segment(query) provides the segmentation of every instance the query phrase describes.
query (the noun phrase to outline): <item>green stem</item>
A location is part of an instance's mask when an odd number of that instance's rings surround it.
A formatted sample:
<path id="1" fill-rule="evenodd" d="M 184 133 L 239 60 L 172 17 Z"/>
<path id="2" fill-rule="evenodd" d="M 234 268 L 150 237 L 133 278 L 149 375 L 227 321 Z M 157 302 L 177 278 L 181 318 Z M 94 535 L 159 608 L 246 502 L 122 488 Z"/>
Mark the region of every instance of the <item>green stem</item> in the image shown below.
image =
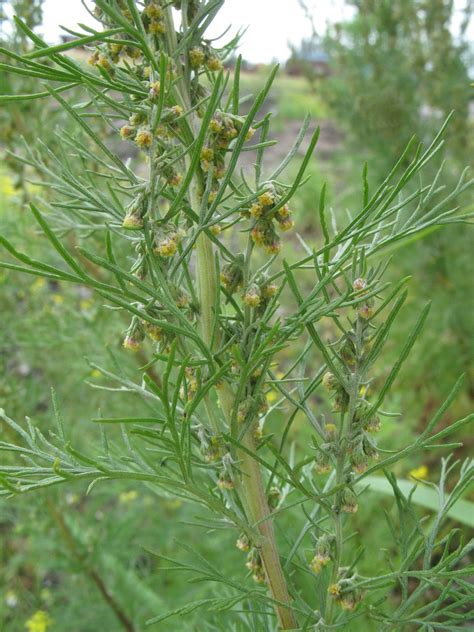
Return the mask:
<path id="1" fill-rule="evenodd" d="M 204 342 L 211 348 L 213 340 L 214 322 L 215 316 L 214 312 L 217 287 L 217 279 L 212 244 L 207 236 L 202 232 L 197 239 L 196 245 L 197 257 L 197 266 L 198 288 L 201 308 L 200 315 L 201 319 L 200 324 L 201 331 Z"/>
<path id="2" fill-rule="evenodd" d="M 359 365 L 357 361 L 354 371 L 351 375 L 349 386 L 349 400 L 347 414 L 341 415 L 341 424 L 339 433 L 338 448 L 334 486 L 336 489 L 345 482 L 345 468 L 347 457 L 347 441 L 348 437 L 354 417 L 361 378 Z M 333 516 L 335 535 L 335 553 L 330 582 L 330 584 L 334 584 L 338 582 L 339 576 L 339 570 L 342 564 L 343 540 L 344 540 L 341 510 L 341 491 L 336 496 L 334 511 Z M 325 619 L 326 624 L 331 624 L 333 618 L 334 602 L 334 598 L 328 593 L 326 602 Z M 361 343 L 361 324 L 359 318 L 356 325 L 356 350 L 359 354 Z"/>
<path id="3" fill-rule="evenodd" d="M 285 630 L 297 629 L 298 625 L 295 617 L 291 609 L 291 602 L 281 564 L 275 539 L 273 524 L 265 492 L 260 466 L 247 452 L 240 451 L 239 457 L 242 474 L 241 485 L 242 500 L 246 510 L 248 519 L 252 525 L 258 524 L 258 529 L 262 537 L 261 542 L 257 545 L 264 567 L 267 584 L 274 600 L 280 603 L 274 604 L 279 623 L 280 629 Z M 251 452 L 255 452 L 256 448 L 251 428 L 242 439 L 243 446 Z"/>
<path id="4" fill-rule="evenodd" d="M 291 600 L 289 596 L 276 545 L 270 511 L 268 505 L 259 464 L 248 454 L 242 451 L 240 455 L 242 478 L 238 483 L 248 520 L 253 525 L 257 524 L 262 538 L 258 546 L 265 571 L 268 586 L 275 601 L 280 602 L 274 605 L 281 629 L 288 630 L 297 628 L 297 623 L 290 605 Z M 203 340 L 211 352 L 218 342 L 214 334 L 216 314 L 215 310 L 218 288 L 218 283 L 212 243 L 203 231 L 196 240 L 196 252 L 197 256 L 196 271 L 200 309 L 200 329 Z M 231 388 L 225 383 L 218 391 L 219 400 L 226 422 L 230 424 L 233 408 L 237 404 Z M 198 174 L 194 174 L 189 193 L 191 207 L 196 211 L 201 207 L 199 192 L 201 183 Z M 220 433 L 220 424 L 211 401 L 205 397 L 205 402 L 210 422 L 216 435 Z M 171 33 L 172 18 L 168 8 L 166 12 L 169 52 L 174 51 L 177 42 Z M 252 432 L 248 432 L 241 442 L 251 453 L 256 450 Z M 189 101 L 189 83 L 184 78 L 181 82 L 184 102 Z M 190 123 L 192 131 L 196 125 L 192 114 Z"/>
<path id="5" fill-rule="evenodd" d="M 262 539 L 258 546 L 265 571 L 268 586 L 275 601 L 279 602 L 275 607 L 281 629 L 288 630 L 297 628 L 297 623 L 290 606 L 291 602 L 276 545 L 271 515 L 266 498 L 260 466 L 247 452 L 240 451 L 239 458 L 242 474 L 239 489 L 249 522 L 253 525 L 257 524 Z M 204 341 L 211 346 L 213 336 L 215 315 L 214 311 L 217 289 L 217 279 L 212 244 L 205 234 L 201 233 L 197 241 L 197 274 L 201 313 L 201 321 L 200 325 Z M 225 418 L 229 422 L 232 417 L 232 410 L 235 405 L 235 399 L 228 386 L 224 385 L 219 391 L 219 398 Z M 256 448 L 251 430 L 242 439 L 243 446 L 253 453 Z"/>

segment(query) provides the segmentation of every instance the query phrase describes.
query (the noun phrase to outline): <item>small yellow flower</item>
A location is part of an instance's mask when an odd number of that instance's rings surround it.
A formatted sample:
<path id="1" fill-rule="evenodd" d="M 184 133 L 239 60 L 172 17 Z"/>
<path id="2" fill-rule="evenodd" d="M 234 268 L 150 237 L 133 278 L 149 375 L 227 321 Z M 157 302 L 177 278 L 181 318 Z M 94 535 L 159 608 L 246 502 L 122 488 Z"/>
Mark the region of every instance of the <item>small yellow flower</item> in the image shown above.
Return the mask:
<path id="1" fill-rule="evenodd" d="M 134 501 L 138 498 L 138 492 L 134 490 L 132 490 L 127 492 L 123 492 L 119 494 L 119 502 L 122 504 L 128 504 Z"/>
<path id="2" fill-rule="evenodd" d="M 61 305 L 64 303 L 64 299 L 65 300 L 63 295 L 55 293 L 52 297 L 53 302 L 57 305 Z"/>
<path id="3" fill-rule="evenodd" d="M 205 60 L 205 53 L 201 48 L 195 47 L 189 51 L 189 56 L 191 67 L 195 69 L 199 68 L 203 64 Z"/>
<path id="4" fill-rule="evenodd" d="M 222 69 L 223 67 L 222 62 L 220 61 L 218 57 L 212 56 L 206 60 L 206 65 L 209 70 L 215 72 L 213 71 L 218 71 Z"/>
<path id="5" fill-rule="evenodd" d="M 161 239 L 154 249 L 154 253 L 159 255 L 163 257 L 168 257 L 172 256 L 176 253 L 177 245 L 176 241 L 168 237 L 164 237 L 166 238 Z"/>
<path id="6" fill-rule="evenodd" d="M 217 119 L 212 119 L 209 124 L 209 127 L 211 131 L 217 134 L 221 132 L 223 130 L 223 126 L 221 122 Z"/>
<path id="7" fill-rule="evenodd" d="M 32 284 L 30 287 L 31 291 L 36 292 L 37 292 L 41 290 L 45 287 L 46 283 L 45 279 L 41 277 L 38 277 Z"/>
<path id="8" fill-rule="evenodd" d="M 11 197 L 15 195 L 15 189 L 13 185 L 12 180 L 10 177 L 6 176 L 2 176 L 1 178 L 0 176 L 0 191 L 3 195 L 7 197 Z"/>
<path id="9" fill-rule="evenodd" d="M 309 566 L 314 573 L 319 574 L 324 567 L 330 562 L 330 556 L 328 555 L 316 554 L 310 562 Z"/>
<path id="10" fill-rule="evenodd" d="M 128 350 L 132 351 L 136 351 L 140 348 L 141 344 L 141 340 L 138 340 L 130 336 L 126 336 L 122 344 L 123 347 Z"/>
<path id="11" fill-rule="evenodd" d="M 143 321 L 143 325 L 146 332 L 150 337 L 153 341 L 158 342 L 162 340 L 163 336 L 163 330 L 158 326 L 152 323 L 144 322 Z"/>
<path id="12" fill-rule="evenodd" d="M 119 133 L 121 137 L 123 140 L 131 138 L 135 133 L 135 129 L 132 125 L 125 124 L 120 128 Z"/>
<path id="13" fill-rule="evenodd" d="M 161 85 L 160 86 L 160 81 L 155 81 L 150 84 L 149 89 L 149 98 L 153 100 L 156 100 L 160 93 Z"/>
<path id="14" fill-rule="evenodd" d="M 97 65 L 108 72 L 112 71 L 112 66 L 109 60 L 104 54 L 100 54 L 97 60 Z"/>
<path id="15" fill-rule="evenodd" d="M 141 128 L 138 132 L 135 138 L 135 141 L 138 146 L 143 149 L 147 149 L 150 148 L 153 142 L 153 136 L 150 130 L 146 128 Z"/>
<path id="16" fill-rule="evenodd" d="M 412 469 L 409 473 L 409 476 L 415 479 L 421 480 L 425 480 L 428 478 L 429 472 L 429 468 L 425 465 L 424 464 L 416 468 Z"/>
<path id="17" fill-rule="evenodd" d="M 150 22 L 149 27 L 149 32 L 154 35 L 157 35 L 165 33 L 165 27 L 164 23 L 160 20 L 156 19 L 152 19 Z"/>
<path id="18" fill-rule="evenodd" d="M 244 534 L 243 534 L 237 539 L 236 543 L 236 547 L 240 550 L 244 552 L 248 552 L 250 549 L 250 543 L 248 537 Z"/>
<path id="19" fill-rule="evenodd" d="M 250 207 L 250 211 L 249 211 L 252 218 L 257 219 L 258 219 L 262 216 L 263 212 L 263 208 L 261 204 L 257 203 L 255 203 Z"/>
<path id="20" fill-rule="evenodd" d="M 32 617 L 25 622 L 25 626 L 29 632 L 47 632 L 48 627 L 52 624 L 52 620 L 47 612 L 42 610 L 38 610 Z"/>
<path id="21" fill-rule="evenodd" d="M 214 156 L 214 150 L 210 147 L 206 147 L 201 150 L 201 152 L 200 156 L 202 160 L 204 160 L 208 161 L 213 160 Z"/>
<path id="22" fill-rule="evenodd" d="M 155 18 L 161 18 L 162 14 L 162 12 L 161 7 L 155 4 L 151 4 L 146 7 L 145 6 L 144 12 L 147 17 L 152 19 Z"/>
<path id="23" fill-rule="evenodd" d="M 91 309 L 93 305 L 93 301 L 90 299 L 82 299 L 79 304 L 80 309 L 84 311 L 87 311 Z"/>
<path id="24" fill-rule="evenodd" d="M 257 284 L 251 284 L 245 291 L 242 296 L 243 303 L 247 306 L 255 308 L 260 304 L 261 300 L 261 293 L 260 289 Z"/>
<path id="25" fill-rule="evenodd" d="M 274 198 L 273 194 L 271 192 L 267 191 L 259 196 L 259 200 L 262 205 L 265 206 L 269 206 L 273 205 L 275 201 Z"/>
<path id="26" fill-rule="evenodd" d="M 339 584 L 338 583 L 334 583 L 329 585 L 328 589 L 328 593 L 332 596 L 336 597 L 336 598 L 340 597 L 341 593 L 341 588 Z"/>
<path id="27" fill-rule="evenodd" d="M 281 230 L 285 232 L 290 230 L 294 228 L 295 222 L 291 218 L 287 218 L 277 223 L 280 229 Z"/>
<path id="28" fill-rule="evenodd" d="M 164 500 L 164 506 L 169 510 L 174 511 L 180 508 L 183 504 L 181 500 L 177 499 L 172 499 L 168 500 Z"/>
<path id="29" fill-rule="evenodd" d="M 180 184 L 182 179 L 182 175 L 177 173 L 173 173 L 167 180 L 167 183 L 171 186 L 176 187 Z"/>
<path id="30" fill-rule="evenodd" d="M 90 374 L 91 377 L 95 378 L 99 378 L 103 375 L 102 374 L 98 369 L 93 369 Z"/>
<path id="31" fill-rule="evenodd" d="M 266 395 L 266 399 L 269 404 L 271 404 L 277 400 L 278 396 L 277 392 L 273 390 L 270 390 Z"/>

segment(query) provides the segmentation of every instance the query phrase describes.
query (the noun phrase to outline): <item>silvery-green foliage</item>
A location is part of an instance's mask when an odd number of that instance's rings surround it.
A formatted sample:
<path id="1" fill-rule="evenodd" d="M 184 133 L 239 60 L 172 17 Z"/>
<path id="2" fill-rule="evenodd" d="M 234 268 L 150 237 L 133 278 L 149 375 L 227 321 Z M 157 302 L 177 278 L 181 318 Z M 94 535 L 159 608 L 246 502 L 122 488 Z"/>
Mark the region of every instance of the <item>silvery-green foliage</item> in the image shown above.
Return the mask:
<path id="1" fill-rule="evenodd" d="M 323 243 L 309 244 L 297 237 L 302 257 L 296 260 L 285 243 L 286 230 L 299 228 L 290 208 L 292 198 L 302 185 L 319 136 L 315 131 L 301 160 L 297 157 L 310 123 L 306 119 L 291 151 L 278 168 L 269 171 L 265 158 L 274 143 L 270 137 L 271 114 L 259 115 L 277 71 L 272 71 L 262 91 L 250 99 L 240 93 L 240 59 L 231 73 L 222 64 L 237 42 L 219 47 L 205 35 L 223 0 L 179 2 L 96 0 L 97 30 L 84 28 L 72 42 L 49 47 L 21 21 L 16 21 L 35 48 L 4 69 L 38 78 L 36 93 L 0 97 L 4 103 L 53 98 L 75 123 L 75 132 L 57 131 L 60 149 L 53 152 L 48 145 L 26 146 L 18 160 L 41 175 L 50 196 L 31 205 L 32 217 L 61 263 L 56 265 L 30 258 L 3 237 L 4 268 L 87 287 L 96 292 L 107 306 L 130 318 L 124 341 L 125 349 L 147 348 L 150 359 L 139 380 L 126 375 L 116 354 L 111 367 L 95 367 L 121 392 L 144 399 L 149 416 L 93 419 L 102 429 L 103 444 L 81 453 L 68 442 L 68 427 L 56 405 L 57 432 L 46 436 L 28 420 L 26 427 L 1 414 L 19 440 L 0 444 L 10 461 L 0 466 L 1 493 L 7 496 L 82 480 L 93 487 L 111 480 L 138 481 L 167 497 L 185 499 L 207 510 L 194 529 L 233 529 L 253 580 L 243 580 L 245 570 L 216 568 L 187 546 L 184 560 L 167 560 L 172 568 L 191 571 L 196 579 L 219 584 L 213 597 L 187 604 L 172 613 L 158 613 L 150 624 L 203 607 L 215 614 L 216 627 L 222 612 L 233 612 L 233 630 L 347 629 L 366 621 L 383 629 L 459 629 L 469 601 L 467 557 L 470 549 L 456 530 L 447 537 L 442 528 L 472 478 L 472 466 L 443 459 L 440 482 L 425 504 L 435 509 L 434 520 L 425 521 L 414 506 L 422 501 L 417 491 L 405 492 L 389 468 L 400 460 L 424 450 L 450 450 L 444 439 L 472 418 L 438 428 L 462 381 L 458 382 L 416 441 L 398 452 L 376 444 L 375 436 L 388 413 L 383 405 L 428 316 L 429 306 L 423 306 L 392 367 L 372 389 L 387 339 L 407 297 L 407 278 L 394 285 L 383 280 L 391 249 L 432 227 L 468 219 L 451 202 L 472 184 L 464 171 L 452 192 L 441 186 L 441 173 L 425 184 L 422 171 L 441 147 L 448 122 L 426 149 L 412 140 L 390 173 L 374 191 L 369 191 L 367 169 L 363 169 L 361 206 L 344 217 L 328 211 L 324 188 L 315 204 L 323 234 Z M 387 515 L 387 534 L 398 550 L 387 571 L 370 578 L 358 573 L 358 563 L 365 552 L 351 548 L 351 519 L 371 485 L 381 485 L 397 501 L 398 521 Z M 306 419 L 312 440 L 303 453 L 294 451 L 287 438 L 297 415 Z M 290 513 L 300 532 L 293 541 L 275 537 L 273 525 Z M 285 428 L 272 436 L 266 431 L 274 413 L 283 407 L 287 412 Z M 253 175 L 240 168 L 239 158 L 246 151 L 255 152 Z M 73 230 L 87 246 L 71 252 L 64 237 Z M 90 47 L 89 65 L 69 53 Z M 300 161 L 295 179 L 284 178 L 287 165 Z M 326 399 L 326 418 L 315 405 L 316 394 Z M 278 392 L 277 402 L 269 406 L 266 395 L 270 388 Z M 108 125 L 109 135 L 97 133 L 96 120 Z M 281 374 L 273 367 L 284 351 L 286 357 Z M 125 142 L 133 159 L 124 161 L 120 143 Z M 458 483 L 445 486 L 454 469 Z M 145 369 L 153 366 L 158 378 L 153 380 Z M 322 326 L 335 333 L 327 342 Z M 119 425 L 122 438 L 110 430 Z M 170 4 L 180 11 L 178 22 Z"/>

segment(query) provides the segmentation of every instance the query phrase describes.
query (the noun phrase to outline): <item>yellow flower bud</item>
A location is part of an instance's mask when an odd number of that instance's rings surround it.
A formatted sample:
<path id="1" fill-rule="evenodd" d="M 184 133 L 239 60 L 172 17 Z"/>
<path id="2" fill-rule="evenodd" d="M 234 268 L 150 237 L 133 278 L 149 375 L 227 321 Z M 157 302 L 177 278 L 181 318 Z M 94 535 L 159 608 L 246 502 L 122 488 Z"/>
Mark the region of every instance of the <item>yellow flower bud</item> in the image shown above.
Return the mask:
<path id="1" fill-rule="evenodd" d="M 169 237 L 164 237 L 157 243 L 154 249 L 155 254 L 157 254 L 163 257 L 168 257 L 172 256 L 176 253 L 177 249 L 177 244 L 175 240 Z"/>
<path id="2" fill-rule="evenodd" d="M 223 67 L 222 63 L 218 57 L 214 56 L 211 56 L 206 59 L 206 67 L 212 72 L 221 70 Z"/>
<path id="3" fill-rule="evenodd" d="M 150 100 L 155 101 L 158 97 L 160 93 L 160 81 L 155 81 L 151 83 L 150 82 L 149 91 L 149 96 Z"/>
<path id="4" fill-rule="evenodd" d="M 201 151 L 200 158 L 201 156 L 201 160 L 212 161 L 214 157 L 214 150 L 210 147 L 204 147 Z"/>
<path id="5" fill-rule="evenodd" d="M 205 58 L 205 54 L 202 48 L 194 47 L 189 52 L 189 56 L 190 64 L 193 69 L 196 69 L 203 65 Z"/>
<path id="6" fill-rule="evenodd" d="M 135 141 L 138 146 L 143 149 L 147 149 L 151 147 L 153 142 L 153 136 L 151 131 L 147 128 L 140 128 L 136 134 Z"/>
<path id="7" fill-rule="evenodd" d="M 135 128 L 129 125 L 125 125 L 121 127 L 119 131 L 120 135 L 123 140 L 133 138 L 134 135 L 136 131 Z"/>
<path id="8" fill-rule="evenodd" d="M 265 206 L 272 206 L 275 202 L 273 194 L 271 192 L 267 191 L 259 196 L 259 200 L 262 205 Z"/>
<path id="9" fill-rule="evenodd" d="M 261 301 L 261 293 L 260 289 L 256 283 L 252 283 L 245 291 L 242 297 L 243 302 L 246 306 L 253 307 L 258 307 Z"/>
<path id="10" fill-rule="evenodd" d="M 252 218 L 257 219 L 261 217 L 263 213 L 263 207 L 262 205 L 258 203 L 254 203 L 250 208 L 250 214 Z"/>
<path id="11" fill-rule="evenodd" d="M 164 34 L 166 30 L 165 27 L 164 23 L 160 20 L 156 19 L 152 19 L 149 24 L 148 29 L 149 33 L 155 35 L 157 35 Z"/>

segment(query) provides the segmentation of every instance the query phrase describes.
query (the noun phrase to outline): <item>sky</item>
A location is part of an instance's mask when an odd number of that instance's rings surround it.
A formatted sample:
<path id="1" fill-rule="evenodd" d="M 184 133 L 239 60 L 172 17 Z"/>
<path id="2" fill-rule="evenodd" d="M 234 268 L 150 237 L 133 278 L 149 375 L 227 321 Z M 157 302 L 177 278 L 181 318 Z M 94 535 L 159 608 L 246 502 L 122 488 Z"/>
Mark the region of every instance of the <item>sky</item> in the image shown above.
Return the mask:
<path id="1" fill-rule="evenodd" d="M 230 34 L 234 34 L 242 27 L 248 27 L 241 43 L 240 51 L 245 59 L 253 63 L 267 63 L 274 60 L 283 61 L 289 56 L 288 42 L 297 43 L 311 34 L 311 26 L 299 5 L 297 0 L 225 0 L 224 5 L 208 33 L 209 37 L 216 37 L 222 34 L 229 25 L 231 26 Z M 64 25 L 72 29 L 80 21 L 93 27 L 97 25 L 84 8 L 80 0 L 44 0 L 44 22 L 42 31 L 49 43 L 57 41 L 61 32 L 58 25 Z M 317 25 L 322 27 L 327 20 L 334 21 L 344 16 L 343 3 L 339 0 L 322 0 L 309 3 L 317 7 Z M 91 2 L 85 1 L 89 7 Z"/>
<path id="2" fill-rule="evenodd" d="M 274 61 L 283 61 L 288 58 L 290 50 L 288 44 L 297 43 L 311 34 L 311 26 L 297 0 L 225 0 L 224 5 L 213 24 L 207 33 L 209 37 L 218 37 L 230 26 L 230 30 L 223 41 L 243 27 L 247 27 L 239 51 L 247 61 L 254 63 L 268 63 Z M 49 43 L 58 42 L 61 33 L 60 24 L 74 29 L 79 22 L 96 27 L 97 23 L 87 12 L 80 0 L 44 0 L 44 22 L 41 32 Z M 311 7 L 313 18 L 317 31 L 322 33 L 327 22 L 334 22 L 351 16 L 343 0 L 307 0 L 307 4 Z M 457 8 L 463 7 L 468 0 L 454 0 Z M 470 34 L 474 37 L 474 20 Z M 83 0 L 90 7 L 90 0 Z"/>

